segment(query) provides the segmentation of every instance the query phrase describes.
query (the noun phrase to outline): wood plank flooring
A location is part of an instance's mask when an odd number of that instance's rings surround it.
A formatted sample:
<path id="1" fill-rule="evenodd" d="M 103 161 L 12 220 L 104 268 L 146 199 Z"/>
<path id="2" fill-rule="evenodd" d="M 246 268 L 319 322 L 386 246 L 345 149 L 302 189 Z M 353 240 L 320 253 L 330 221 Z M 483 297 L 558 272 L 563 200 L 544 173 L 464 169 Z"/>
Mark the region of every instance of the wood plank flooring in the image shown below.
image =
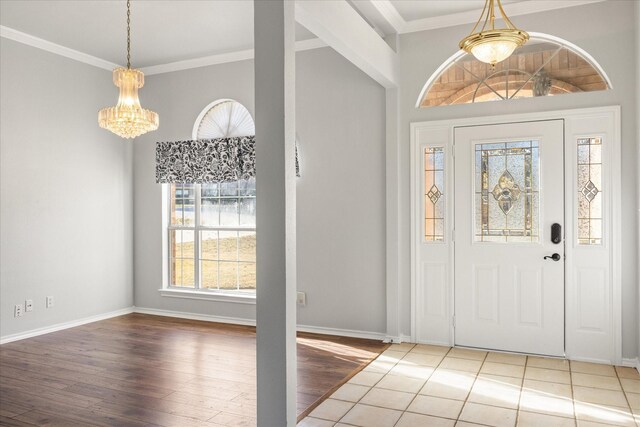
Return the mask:
<path id="1" fill-rule="evenodd" d="M 0 426 L 181 426 L 254 426 L 256 409 L 255 328 L 139 314 L 130 314 L 0 346 Z M 298 333 L 298 413 L 301 419 L 321 401 L 386 349 L 387 345 L 377 341 Z"/>

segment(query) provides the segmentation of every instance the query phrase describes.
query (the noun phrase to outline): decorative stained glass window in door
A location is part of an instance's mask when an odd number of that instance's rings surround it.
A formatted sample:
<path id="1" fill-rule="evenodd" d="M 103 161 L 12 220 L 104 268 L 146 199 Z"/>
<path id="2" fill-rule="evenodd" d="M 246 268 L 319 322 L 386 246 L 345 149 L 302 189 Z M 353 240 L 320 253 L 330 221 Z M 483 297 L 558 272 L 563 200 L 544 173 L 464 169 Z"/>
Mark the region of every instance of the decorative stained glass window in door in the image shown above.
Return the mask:
<path id="1" fill-rule="evenodd" d="M 577 184 L 578 193 L 577 197 L 578 201 L 578 244 L 583 245 L 598 245 L 602 244 L 602 215 L 603 211 L 602 202 L 602 138 L 581 138 L 577 140 L 578 172 L 578 180 Z"/>
<path id="2" fill-rule="evenodd" d="M 477 144 L 475 150 L 475 242 L 538 242 L 539 236 L 539 148 L 538 141 L 518 141 L 501 143 Z"/>
<path id="3" fill-rule="evenodd" d="M 426 147 L 424 150 L 425 198 L 424 196 L 425 214 L 425 240 L 440 242 L 444 241 L 444 221 L 445 197 L 444 193 L 445 189 L 444 184 L 444 147 Z"/>

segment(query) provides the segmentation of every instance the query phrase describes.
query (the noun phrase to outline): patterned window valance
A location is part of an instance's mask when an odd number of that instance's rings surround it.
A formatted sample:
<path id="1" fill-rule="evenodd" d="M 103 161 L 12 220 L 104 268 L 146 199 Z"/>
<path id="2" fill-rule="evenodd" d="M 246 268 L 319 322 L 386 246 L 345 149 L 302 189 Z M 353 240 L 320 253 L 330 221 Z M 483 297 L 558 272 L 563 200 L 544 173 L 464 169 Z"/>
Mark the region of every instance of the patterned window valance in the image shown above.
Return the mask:
<path id="1" fill-rule="evenodd" d="M 229 181 L 233 181 L 255 177 L 255 136 L 245 136 L 214 139 L 168 142 L 157 142 L 156 149 L 156 183 L 209 183 Z M 296 145 L 296 176 L 300 176 L 299 171 L 298 154 Z"/>

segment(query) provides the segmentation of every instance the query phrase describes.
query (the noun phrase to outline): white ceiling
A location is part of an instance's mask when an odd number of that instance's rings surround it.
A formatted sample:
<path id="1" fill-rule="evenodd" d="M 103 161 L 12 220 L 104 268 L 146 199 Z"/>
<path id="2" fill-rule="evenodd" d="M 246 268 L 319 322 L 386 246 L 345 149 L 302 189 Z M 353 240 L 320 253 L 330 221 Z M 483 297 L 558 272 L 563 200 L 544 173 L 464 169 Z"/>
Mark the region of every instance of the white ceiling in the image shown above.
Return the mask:
<path id="1" fill-rule="evenodd" d="M 133 0 L 131 16 L 132 38 L 132 66 L 140 68 L 251 49 L 253 45 L 253 0 Z M 126 61 L 126 2 L 121 0 L 0 0 L 0 25 L 114 63 L 123 65 Z M 424 28 L 414 25 L 429 20 L 450 25 L 470 22 L 482 9 L 485 0 L 349 0 L 351 5 L 380 33 L 401 32 L 398 28 L 404 24 L 406 32 Z M 558 0 L 503 0 L 504 4 L 531 9 L 537 4 L 562 2 Z M 316 37 L 298 24 L 296 34 L 297 40 L 307 40 Z"/>

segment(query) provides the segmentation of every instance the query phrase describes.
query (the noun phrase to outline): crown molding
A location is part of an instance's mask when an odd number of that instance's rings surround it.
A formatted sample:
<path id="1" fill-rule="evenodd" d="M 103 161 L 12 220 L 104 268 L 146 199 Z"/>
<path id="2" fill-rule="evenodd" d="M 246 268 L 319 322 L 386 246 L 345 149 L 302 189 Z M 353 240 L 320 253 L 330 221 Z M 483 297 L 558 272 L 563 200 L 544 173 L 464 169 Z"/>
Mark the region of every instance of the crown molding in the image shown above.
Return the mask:
<path id="1" fill-rule="evenodd" d="M 472 24 L 477 21 L 479 11 L 470 11 L 446 15 L 415 20 L 407 21 L 399 30 L 400 35 L 401 34 L 443 28 L 466 24 Z M 508 4 L 508 16 L 510 17 L 548 11 L 577 6 L 602 2 L 607 0 L 538 0 L 536 1 L 524 1 Z"/>
<path id="2" fill-rule="evenodd" d="M 192 59 L 151 66 L 140 68 L 145 75 L 153 75 L 166 73 L 214 65 L 252 59 L 254 58 L 254 49 L 248 49 L 239 51 L 224 53 Z M 312 39 L 297 41 L 295 47 L 297 51 L 302 51 L 325 47 L 328 45 L 318 38 Z"/>
<path id="3" fill-rule="evenodd" d="M 88 54 L 57 44 L 5 26 L 0 26 L 0 37 L 8 39 L 36 48 L 71 59 L 103 69 L 111 71 L 119 65 Z"/>

